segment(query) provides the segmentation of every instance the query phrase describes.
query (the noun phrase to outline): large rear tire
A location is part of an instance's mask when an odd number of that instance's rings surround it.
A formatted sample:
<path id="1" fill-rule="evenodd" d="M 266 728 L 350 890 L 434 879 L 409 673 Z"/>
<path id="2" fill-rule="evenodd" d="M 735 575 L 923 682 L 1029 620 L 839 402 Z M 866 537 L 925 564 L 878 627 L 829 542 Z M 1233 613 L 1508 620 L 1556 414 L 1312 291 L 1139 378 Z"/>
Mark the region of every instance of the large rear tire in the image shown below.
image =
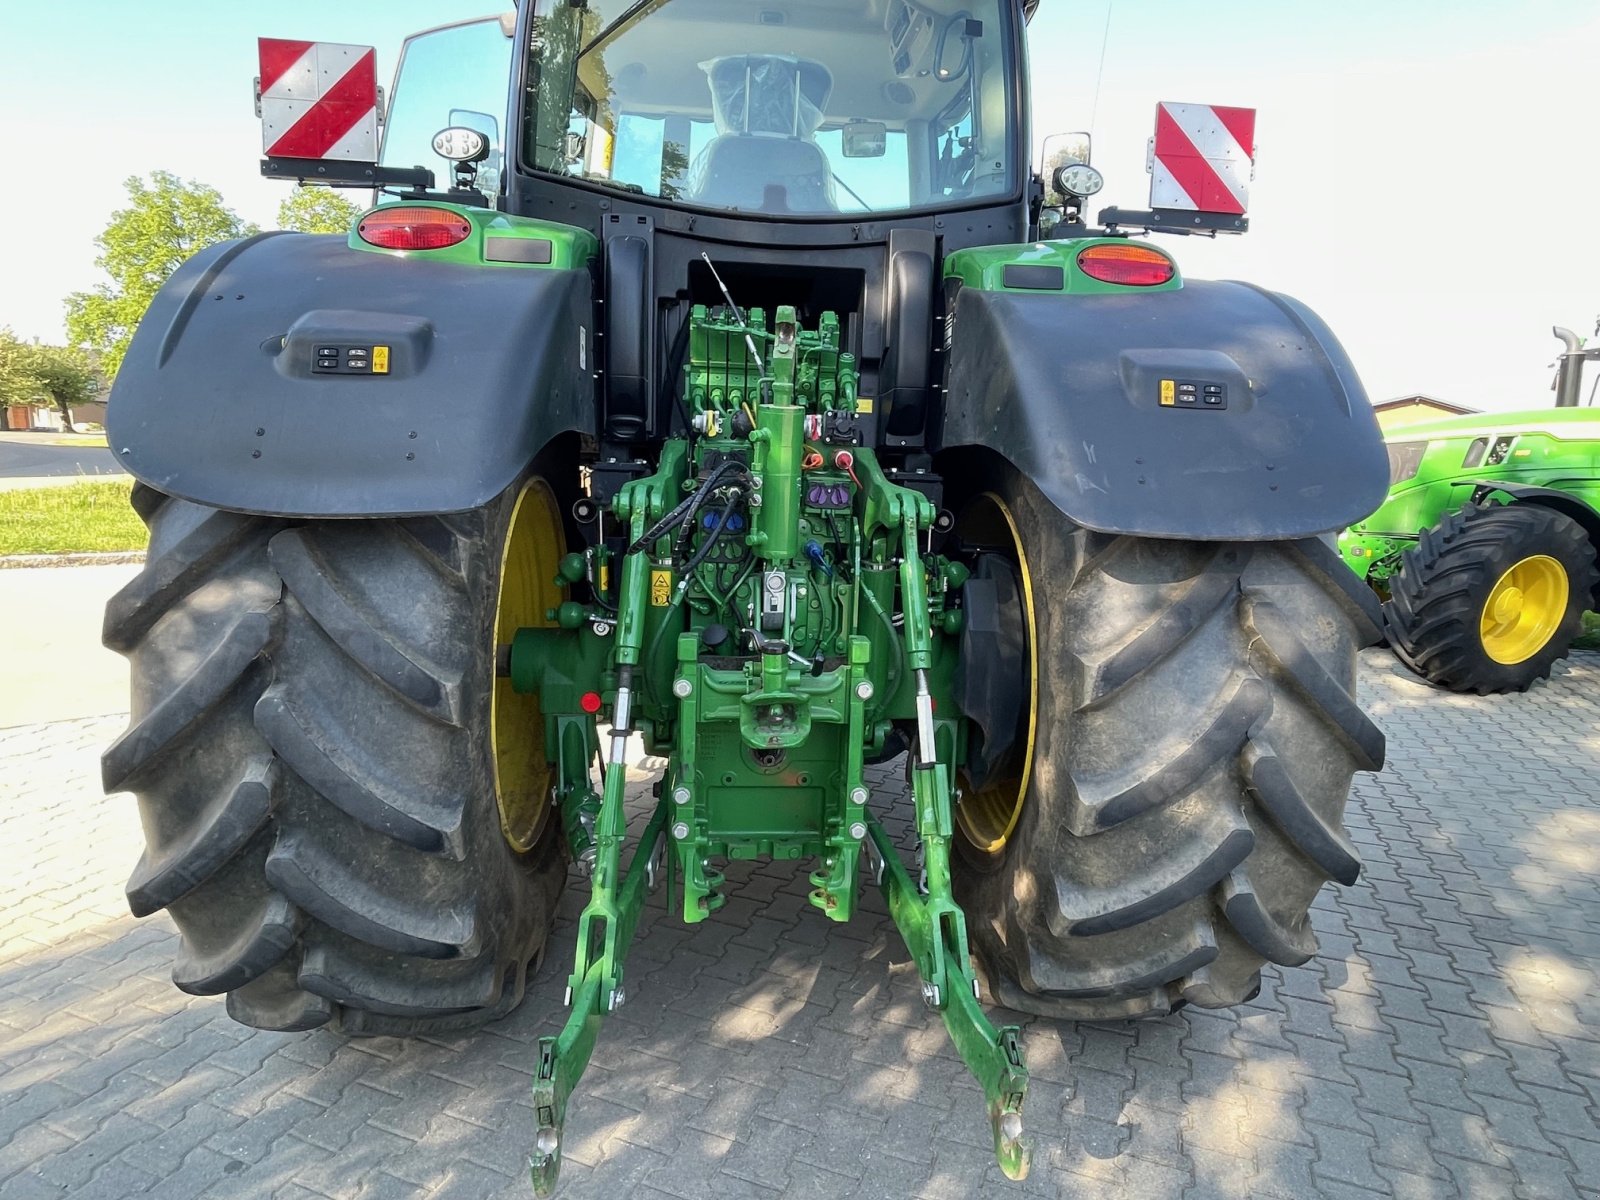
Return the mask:
<path id="1" fill-rule="evenodd" d="M 182 934 L 173 981 L 191 994 L 226 994 L 229 1014 L 246 1025 L 283 1031 L 331 1025 L 354 1034 L 409 1034 L 468 1026 L 509 1012 L 522 998 L 527 972 L 542 954 L 565 873 L 557 820 L 513 797 L 517 780 L 497 781 L 495 652 L 508 580 L 526 554 L 510 552 L 513 518 L 524 495 L 537 498 L 546 546 L 562 529 L 548 489 L 536 481 L 468 514 L 410 519 L 291 522 L 212 509 L 136 486 L 133 503 L 151 530 L 147 565 L 106 607 L 104 643 L 129 657 L 132 683 L 131 727 L 103 756 L 104 786 L 137 793 L 148 845 L 126 888 L 136 917 L 166 909 Z"/>
<path id="2" fill-rule="evenodd" d="M 1239 1003 L 1257 993 L 1262 963 L 1304 963 L 1317 946 L 1306 913 L 1318 889 L 1329 879 L 1353 883 L 1361 863 L 1342 831 L 1342 814 L 1353 771 L 1381 767 L 1385 739 L 1354 701 L 1356 651 L 1378 632 L 1377 602 L 1325 542 L 1196 543 L 1096 534 L 1070 524 L 1022 475 L 1003 465 L 963 509 L 956 529 L 966 547 L 1011 557 L 1021 581 L 1026 639 L 1031 718 L 1018 735 L 1008 774 L 990 771 L 980 802 L 958 816 L 957 894 L 969 916 L 972 944 L 991 997 L 1005 1008 L 1071 1019 L 1129 1018 L 1164 1014 L 1188 1003 L 1214 1008 Z"/>
<path id="3" fill-rule="evenodd" d="M 1527 690 L 1535 681 L 1548 677 L 1555 662 L 1566 656 L 1582 629 L 1582 613 L 1594 603 L 1596 552 L 1583 527 L 1566 515 L 1535 504 L 1479 506 L 1468 504 L 1422 532 L 1416 545 L 1402 555 L 1400 570 L 1390 580 L 1390 600 L 1385 609 L 1392 646 L 1402 661 L 1433 684 L 1453 691 L 1486 694 Z"/>

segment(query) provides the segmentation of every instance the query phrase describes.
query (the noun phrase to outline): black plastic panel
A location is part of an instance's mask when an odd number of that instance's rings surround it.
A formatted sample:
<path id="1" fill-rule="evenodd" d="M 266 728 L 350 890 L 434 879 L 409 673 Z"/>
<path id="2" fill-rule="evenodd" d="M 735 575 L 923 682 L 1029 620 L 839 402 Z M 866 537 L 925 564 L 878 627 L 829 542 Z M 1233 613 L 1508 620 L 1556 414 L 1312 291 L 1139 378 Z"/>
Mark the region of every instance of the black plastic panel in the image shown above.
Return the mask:
<path id="1" fill-rule="evenodd" d="M 539 238 L 490 236 L 485 238 L 484 256 L 487 261 L 540 265 L 552 263 L 553 246 L 550 240 Z"/>
<path id="2" fill-rule="evenodd" d="M 651 296 L 651 244 L 646 226 L 641 232 L 608 237 L 605 244 L 606 372 L 602 433 L 608 440 L 639 443 L 655 435 L 655 306 Z"/>
<path id="3" fill-rule="evenodd" d="M 962 289 L 956 294 L 942 447 L 984 446 L 1001 454 L 1031 478 L 1060 510 L 1077 523 L 1099 531 L 1192 539 L 1267 540 L 1308 536 L 1344 527 L 1370 514 L 1387 494 L 1388 468 L 1381 435 L 1355 371 L 1333 335 L 1315 314 L 1290 298 L 1240 283 L 1189 282 L 1179 291 L 1122 295 L 1031 295 Z M 1163 404 L 1163 383 L 1194 382 L 1202 401 L 1194 405 Z M 1205 405 L 1206 386 L 1218 387 L 1225 403 Z"/>
<path id="4" fill-rule="evenodd" d="M 1062 291 L 1065 285 L 1064 270 L 1059 266 L 1016 264 L 1004 265 L 1001 284 L 1006 288 L 1033 290 Z"/>
<path id="5" fill-rule="evenodd" d="M 933 332 L 937 245 L 933 236 L 917 230 L 895 230 L 889 244 L 887 310 L 885 314 L 885 344 L 878 382 L 879 405 L 889 445 L 921 447 L 927 422 L 934 359 Z"/>
<path id="6" fill-rule="evenodd" d="M 588 272 L 473 267 L 348 249 L 342 237 L 279 234 L 213 246 L 184 263 L 158 295 L 133 339 L 112 391 L 107 418 L 111 446 L 130 473 L 164 492 L 226 509 L 292 516 L 392 515 L 456 511 L 480 506 L 508 486 L 542 448 L 565 431 L 593 432 L 592 285 Z M 388 369 L 348 369 L 364 348 Z M 340 370 L 316 367 L 338 349 Z"/>

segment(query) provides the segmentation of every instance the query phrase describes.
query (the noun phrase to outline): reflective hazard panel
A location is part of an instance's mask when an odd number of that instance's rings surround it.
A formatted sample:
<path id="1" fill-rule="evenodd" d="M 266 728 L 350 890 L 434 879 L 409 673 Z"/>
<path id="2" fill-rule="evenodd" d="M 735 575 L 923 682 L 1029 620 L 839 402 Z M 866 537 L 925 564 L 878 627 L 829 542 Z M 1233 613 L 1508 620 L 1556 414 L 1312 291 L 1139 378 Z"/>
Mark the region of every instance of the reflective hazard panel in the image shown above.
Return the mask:
<path id="1" fill-rule="evenodd" d="M 368 46 L 265 38 L 258 39 L 259 71 L 257 86 L 265 155 L 276 157 L 376 162 L 378 145 L 378 101 L 374 49 Z"/>
<path id="2" fill-rule="evenodd" d="M 1255 109 L 1169 102 L 1158 104 L 1155 135 L 1151 144 L 1151 206 L 1157 208 L 1242 215 L 1247 211 L 1249 186 L 1254 170 Z"/>

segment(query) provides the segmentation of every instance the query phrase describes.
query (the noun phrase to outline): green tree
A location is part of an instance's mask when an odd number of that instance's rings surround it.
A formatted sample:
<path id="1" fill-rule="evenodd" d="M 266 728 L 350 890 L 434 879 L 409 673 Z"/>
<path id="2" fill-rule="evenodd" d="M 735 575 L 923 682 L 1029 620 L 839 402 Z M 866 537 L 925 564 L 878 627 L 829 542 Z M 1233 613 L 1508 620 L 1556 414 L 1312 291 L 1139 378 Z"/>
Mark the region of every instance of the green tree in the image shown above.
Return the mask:
<path id="1" fill-rule="evenodd" d="M 115 212 L 96 242 L 101 253 L 96 262 L 111 279 L 89 292 L 74 293 L 66 299 L 66 325 L 70 341 L 98 352 L 106 378 L 114 377 L 133 332 L 159 288 L 184 260 L 210 244 L 256 233 L 257 227 L 244 221 L 224 203 L 219 191 L 206 184 L 181 180 L 170 172 L 154 171 L 147 180 L 134 176 L 125 181 L 130 205 Z"/>
<path id="2" fill-rule="evenodd" d="M 69 430 L 72 422 L 71 407 L 89 402 L 103 388 L 91 356 L 80 349 L 24 342 L 7 329 L 0 328 L 0 407 L 13 404 L 31 406 L 46 402 L 55 405 Z"/>
<path id="3" fill-rule="evenodd" d="M 0 408 L 15 404 L 31 404 L 37 396 L 37 388 L 24 363 L 28 346 L 8 328 L 0 327 Z"/>
<path id="4" fill-rule="evenodd" d="M 345 234 L 362 210 L 359 206 L 330 188 L 304 185 L 295 188 L 280 204 L 277 214 L 277 224 L 280 229 L 307 233 L 330 234 Z"/>
<path id="5" fill-rule="evenodd" d="M 33 379 L 37 394 L 53 403 L 61 415 L 66 429 L 72 429 L 71 407 L 91 402 L 102 388 L 90 355 L 79 348 L 36 344 L 26 348 L 22 356 L 23 367 Z"/>

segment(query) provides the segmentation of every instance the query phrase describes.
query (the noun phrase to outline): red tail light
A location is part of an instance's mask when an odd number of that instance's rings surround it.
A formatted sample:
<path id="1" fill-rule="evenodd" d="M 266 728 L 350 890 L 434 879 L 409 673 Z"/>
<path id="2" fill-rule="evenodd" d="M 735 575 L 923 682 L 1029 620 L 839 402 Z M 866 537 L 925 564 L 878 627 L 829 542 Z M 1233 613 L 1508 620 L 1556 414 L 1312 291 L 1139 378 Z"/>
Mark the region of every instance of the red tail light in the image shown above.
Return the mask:
<path id="1" fill-rule="evenodd" d="M 449 247 L 467 239 L 471 232 L 470 222 L 458 213 L 440 208 L 404 206 L 391 206 L 374 210 L 363 217 L 357 227 L 357 236 L 370 244 L 387 249 L 404 250 L 425 250 Z"/>
<path id="2" fill-rule="evenodd" d="M 1080 269 L 1092 278 L 1104 282 L 1133 286 L 1152 286 L 1168 282 L 1175 276 L 1175 266 L 1163 253 L 1149 247 L 1127 243 L 1102 243 L 1088 247 L 1078 255 L 1077 262 Z"/>

